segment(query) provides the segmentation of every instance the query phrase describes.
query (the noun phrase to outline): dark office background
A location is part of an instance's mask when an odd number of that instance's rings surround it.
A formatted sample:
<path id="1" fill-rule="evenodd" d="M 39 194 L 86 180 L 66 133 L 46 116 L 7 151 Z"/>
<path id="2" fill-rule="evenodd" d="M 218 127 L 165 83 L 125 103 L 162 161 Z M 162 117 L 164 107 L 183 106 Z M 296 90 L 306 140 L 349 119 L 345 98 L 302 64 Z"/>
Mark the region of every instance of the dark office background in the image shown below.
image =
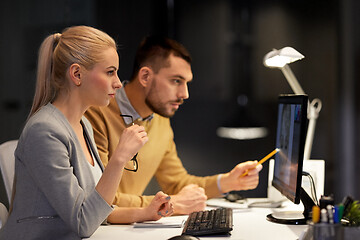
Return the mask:
<path id="1" fill-rule="evenodd" d="M 360 37 L 359 20 L 360 2 L 353 0 L 204 0 L 141 0 L 135 1 L 113 0 L 55 0 L 9 1 L 0 1 L 0 143 L 18 138 L 30 108 L 34 92 L 37 50 L 44 37 L 72 25 L 89 25 L 102 29 L 116 39 L 119 46 L 121 60 L 119 75 L 121 79 L 129 79 L 136 47 L 144 36 L 150 34 L 165 34 L 183 43 L 192 53 L 194 80 L 190 85 L 190 98 L 180 109 L 172 120 L 178 151 L 183 163 L 191 174 L 206 175 L 229 171 L 238 162 L 262 158 L 274 148 L 277 95 L 292 92 L 280 70 L 265 68 L 262 62 L 264 55 L 274 48 L 291 46 L 303 54 L 306 58 L 290 65 L 309 98 L 320 98 L 324 104 L 317 123 L 311 159 L 326 159 L 325 194 L 333 193 L 338 201 L 349 194 L 360 200 L 358 157 L 360 152 L 358 138 L 360 117 L 359 80 L 360 61 L 359 56 Z M 264 138 L 249 140 L 233 140 L 221 138 L 216 135 L 216 128 L 227 125 L 267 127 L 268 135 Z M 261 183 L 256 190 L 241 193 L 247 196 L 266 196 L 268 163 L 260 176 Z M 156 186 L 147 190 L 152 192 Z"/>

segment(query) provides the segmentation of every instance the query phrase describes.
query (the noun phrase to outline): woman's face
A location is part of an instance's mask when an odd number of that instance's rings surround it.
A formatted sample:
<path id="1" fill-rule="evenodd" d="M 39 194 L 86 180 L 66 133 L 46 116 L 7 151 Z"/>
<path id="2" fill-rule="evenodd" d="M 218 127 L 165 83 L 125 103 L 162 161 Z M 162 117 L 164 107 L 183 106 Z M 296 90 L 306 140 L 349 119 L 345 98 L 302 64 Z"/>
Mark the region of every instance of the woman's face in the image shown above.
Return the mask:
<path id="1" fill-rule="evenodd" d="M 119 66 L 119 60 L 117 52 L 114 48 L 109 48 L 103 52 L 103 59 L 99 63 L 95 64 L 91 70 L 85 70 L 84 73 L 81 84 L 82 90 L 82 97 L 88 105 L 93 106 L 105 106 L 109 104 L 111 98 L 114 98 L 116 89 L 121 87 L 122 85 L 118 76 L 117 73 Z"/>

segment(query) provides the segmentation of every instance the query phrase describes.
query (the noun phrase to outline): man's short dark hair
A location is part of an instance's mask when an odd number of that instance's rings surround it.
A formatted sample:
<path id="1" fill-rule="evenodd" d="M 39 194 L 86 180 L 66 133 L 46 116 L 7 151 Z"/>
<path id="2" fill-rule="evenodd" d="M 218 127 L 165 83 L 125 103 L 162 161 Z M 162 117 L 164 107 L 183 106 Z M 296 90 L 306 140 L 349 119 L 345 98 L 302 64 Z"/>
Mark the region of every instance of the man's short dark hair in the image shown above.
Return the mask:
<path id="1" fill-rule="evenodd" d="M 140 69 L 145 66 L 149 66 L 156 73 L 162 68 L 168 66 L 167 60 L 171 53 L 172 54 L 183 59 L 190 64 L 192 60 L 190 55 L 187 49 L 183 45 L 176 41 L 172 39 L 166 37 L 160 36 L 148 36 L 141 42 L 138 48 L 135 58 L 131 80 L 135 79 Z"/>

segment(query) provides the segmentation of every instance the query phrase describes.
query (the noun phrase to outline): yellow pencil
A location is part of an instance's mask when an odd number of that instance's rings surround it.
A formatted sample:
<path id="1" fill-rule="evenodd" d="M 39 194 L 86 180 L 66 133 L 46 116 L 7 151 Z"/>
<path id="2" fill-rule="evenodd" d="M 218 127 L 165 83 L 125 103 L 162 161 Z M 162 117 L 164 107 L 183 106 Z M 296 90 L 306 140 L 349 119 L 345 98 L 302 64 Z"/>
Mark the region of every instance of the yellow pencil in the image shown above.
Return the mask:
<path id="1" fill-rule="evenodd" d="M 281 150 L 278 148 L 277 148 L 271 152 L 258 162 L 257 165 L 263 164 L 265 161 L 269 159 L 278 152 Z M 248 174 L 248 170 L 247 170 L 240 176 L 242 177 L 246 176 Z"/>

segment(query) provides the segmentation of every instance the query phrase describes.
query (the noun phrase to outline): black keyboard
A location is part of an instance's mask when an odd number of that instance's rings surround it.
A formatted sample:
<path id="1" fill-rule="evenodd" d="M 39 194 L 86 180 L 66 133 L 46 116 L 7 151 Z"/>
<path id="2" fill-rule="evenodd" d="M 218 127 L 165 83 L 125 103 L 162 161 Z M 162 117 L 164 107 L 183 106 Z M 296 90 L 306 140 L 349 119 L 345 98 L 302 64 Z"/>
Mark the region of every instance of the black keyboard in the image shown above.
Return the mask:
<path id="1" fill-rule="evenodd" d="M 188 218 L 184 226 L 182 234 L 187 235 L 197 236 L 215 234 L 227 234 L 232 231 L 233 223 L 233 214 L 232 209 L 228 208 L 216 208 L 218 209 L 200 211 L 191 213 Z"/>

